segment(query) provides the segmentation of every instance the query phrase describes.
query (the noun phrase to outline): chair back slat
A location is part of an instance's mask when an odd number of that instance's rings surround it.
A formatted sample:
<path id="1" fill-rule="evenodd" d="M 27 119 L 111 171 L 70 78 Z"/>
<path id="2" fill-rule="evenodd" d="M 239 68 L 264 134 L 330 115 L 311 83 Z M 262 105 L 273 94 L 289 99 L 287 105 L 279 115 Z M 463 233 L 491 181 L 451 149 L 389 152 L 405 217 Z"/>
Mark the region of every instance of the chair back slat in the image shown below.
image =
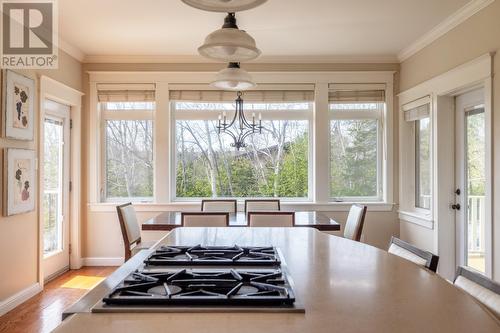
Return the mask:
<path id="1" fill-rule="evenodd" d="M 268 212 L 253 212 L 249 211 L 247 215 L 247 219 L 249 227 L 293 227 L 295 224 L 295 213 L 293 212 L 272 211 Z"/>
<path id="2" fill-rule="evenodd" d="M 360 241 L 362 233 L 367 207 L 361 205 L 355 204 L 351 206 L 347 219 L 344 231 L 344 238 L 351 239 L 351 240 Z"/>
<path id="3" fill-rule="evenodd" d="M 473 297 L 490 311 L 500 320 L 500 284 L 490 279 L 479 273 L 465 267 L 458 267 L 454 285 L 460 288 Z"/>
<path id="4" fill-rule="evenodd" d="M 390 243 L 388 251 L 390 253 L 396 255 L 428 269 L 436 273 L 438 267 L 439 257 L 428 251 L 425 251 L 414 246 L 400 239 L 393 236 Z"/>
<path id="5" fill-rule="evenodd" d="M 205 212 L 221 212 L 236 213 L 237 211 L 237 200 L 221 199 L 204 199 L 206 200 L 202 200 L 201 206 L 201 210 Z"/>
<path id="6" fill-rule="evenodd" d="M 225 227 L 229 226 L 229 213 L 225 212 L 181 212 L 181 222 L 183 227 Z"/>
<path id="7" fill-rule="evenodd" d="M 132 203 L 127 203 L 116 207 L 121 229 L 123 239 L 125 248 L 125 260 L 129 260 L 131 256 L 131 246 L 139 244 L 141 240 L 140 226 L 138 222 L 135 210 Z"/>
<path id="8" fill-rule="evenodd" d="M 264 211 L 279 211 L 280 209 L 280 200 L 278 199 L 247 199 L 249 200 L 245 200 L 245 213 L 249 212 Z"/>

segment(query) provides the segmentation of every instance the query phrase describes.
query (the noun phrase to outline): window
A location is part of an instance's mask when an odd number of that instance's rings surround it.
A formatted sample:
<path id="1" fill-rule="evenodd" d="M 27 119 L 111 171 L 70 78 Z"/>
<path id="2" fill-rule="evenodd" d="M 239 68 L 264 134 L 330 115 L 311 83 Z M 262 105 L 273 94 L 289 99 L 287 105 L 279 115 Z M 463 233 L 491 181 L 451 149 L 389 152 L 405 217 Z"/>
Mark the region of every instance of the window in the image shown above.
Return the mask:
<path id="1" fill-rule="evenodd" d="M 428 210 L 431 208 L 432 196 L 432 187 L 431 142 L 430 102 L 430 97 L 423 98 L 403 106 L 404 116 L 405 122 L 413 123 L 414 141 L 414 184 L 415 194 L 413 204 L 415 208 Z"/>
<path id="2" fill-rule="evenodd" d="M 98 93 L 101 116 L 101 132 L 103 140 L 102 151 L 103 160 L 101 173 L 102 183 L 101 193 L 102 201 L 117 202 L 123 201 L 148 202 L 153 200 L 153 172 L 154 168 L 153 155 L 153 114 L 155 107 L 154 92 L 150 90 L 114 90 L 106 91 L 101 89 Z"/>
<path id="3" fill-rule="evenodd" d="M 232 101 L 237 96 L 233 93 L 209 92 L 187 92 L 171 91 L 171 96 L 175 130 L 175 190 L 176 198 L 225 197 L 272 197 L 309 199 L 309 132 L 313 93 L 312 91 L 269 91 L 253 91 L 244 93 L 244 108 L 247 118 L 251 119 L 253 113 L 262 115 L 263 133 L 249 136 L 245 141 L 247 146 L 238 151 L 231 147 L 232 139 L 229 135 L 223 133 L 219 135 L 216 128 L 219 112 L 226 112 L 229 119 L 234 115 L 235 105 Z M 203 95 L 202 99 L 193 97 Z M 212 103 L 207 100 L 217 100 Z"/>
<path id="4" fill-rule="evenodd" d="M 415 206 L 419 208 L 430 209 L 431 201 L 431 167 L 430 144 L 430 118 L 423 118 L 415 121 L 415 185 L 416 192 L 415 197 Z"/>
<path id="5" fill-rule="evenodd" d="M 385 90 L 347 90 L 339 88 L 335 85 L 331 85 L 329 96 L 330 130 L 330 195 L 335 201 L 366 200 L 383 201 L 382 184 L 383 131 L 382 127 L 385 108 Z"/>

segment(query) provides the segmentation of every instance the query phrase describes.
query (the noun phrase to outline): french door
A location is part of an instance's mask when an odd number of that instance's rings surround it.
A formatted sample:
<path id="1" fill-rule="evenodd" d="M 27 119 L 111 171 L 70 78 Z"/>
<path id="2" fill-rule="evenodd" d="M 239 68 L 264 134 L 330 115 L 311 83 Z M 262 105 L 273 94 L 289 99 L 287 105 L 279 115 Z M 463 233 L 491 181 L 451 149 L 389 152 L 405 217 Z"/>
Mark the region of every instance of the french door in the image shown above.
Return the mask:
<path id="1" fill-rule="evenodd" d="M 490 219 L 486 209 L 488 200 L 487 181 L 486 148 L 487 150 L 484 99 L 484 89 L 479 89 L 457 96 L 455 101 L 456 115 L 455 119 L 456 123 L 456 163 L 455 179 L 456 177 L 455 204 L 451 206 L 456 212 L 456 255 L 457 265 L 467 266 L 487 275 L 491 275 L 489 244 L 486 237 L 492 237 L 489 233 Z"/>
<path id="2" fill-rule="evenodd" d="M 50 100 L 45 100 L 44 105 L 43 133 L 42 137 L 43 153 L 41 166 L 43 178 L 41 213 L 43 228 L 43 273 L 45 281 L 69 269 L 69 257 L 70 253 L 69 238 L 69 177 L 70 119 L 70 107 Z"/>

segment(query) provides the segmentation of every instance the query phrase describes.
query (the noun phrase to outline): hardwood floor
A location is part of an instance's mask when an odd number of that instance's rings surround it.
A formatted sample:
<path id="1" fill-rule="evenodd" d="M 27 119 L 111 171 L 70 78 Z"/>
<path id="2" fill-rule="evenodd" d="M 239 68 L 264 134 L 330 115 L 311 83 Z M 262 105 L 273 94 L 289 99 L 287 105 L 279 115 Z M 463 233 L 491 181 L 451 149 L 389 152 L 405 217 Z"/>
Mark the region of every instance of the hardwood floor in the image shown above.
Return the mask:
<path id="1" fill-rule="evenodd" d="M 51 332 L 61 321 L 61 315 L 64 309 L 75 302 L 89 290 L 114 271 L 117 267 L 85 267 L 78 270 L 72 270 L 66 273 L 46 284 L 42 292 L 1 317 L 0 318 L 0 333 L 42 333 Z"/>

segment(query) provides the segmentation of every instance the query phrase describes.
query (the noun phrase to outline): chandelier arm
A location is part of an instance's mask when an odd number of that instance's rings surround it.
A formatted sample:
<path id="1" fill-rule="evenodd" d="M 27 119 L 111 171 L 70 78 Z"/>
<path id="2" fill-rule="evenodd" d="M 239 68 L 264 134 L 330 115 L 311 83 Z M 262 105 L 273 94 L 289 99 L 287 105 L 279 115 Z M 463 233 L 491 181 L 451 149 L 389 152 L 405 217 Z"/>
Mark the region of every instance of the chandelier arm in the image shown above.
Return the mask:
<path id="1" fill-rule="evenodd" d="M 238 141 L 237 140 L 236 134 L 235 134 L 230 130 L 223 130 L 223 132 L 222 133 L 230 135 L 233 139 L 234 141 Z"/>
<path id="2" fill-rule="evenodd" d="M 235 111 L 234 115 L 230 123 L 225 125 L 224 127 L 227 128 L 232 127 L 234 124 L 237 118 L 237 111 Z"/>
<path id="3" fill-rule="evenodd" d="M 247 130 L 246 132 L 242 133 L 242 135 L 240 135 L 242 143 L 249 135 L 255 134 L 255 131 L 251 130 Z"/>

